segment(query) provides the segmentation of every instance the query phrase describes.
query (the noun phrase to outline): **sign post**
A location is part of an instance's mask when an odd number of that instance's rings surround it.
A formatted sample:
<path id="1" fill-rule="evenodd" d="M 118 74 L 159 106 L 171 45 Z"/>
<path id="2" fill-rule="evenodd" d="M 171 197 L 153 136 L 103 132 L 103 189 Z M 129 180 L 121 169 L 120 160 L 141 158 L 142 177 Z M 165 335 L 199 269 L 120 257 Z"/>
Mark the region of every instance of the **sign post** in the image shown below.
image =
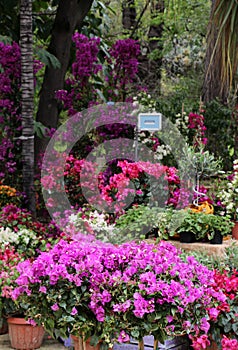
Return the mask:
<path id="1" fill-rule="evenodd" d="M 160 113 L 155 112 L 151 113 L 139 113 L 138 117 L 138 121 L 135 132 L 135 161 L 139 160 L 138 159 L 138 135 L 140 131 L 158 131 L 162 129 L 162 114 Z"/>

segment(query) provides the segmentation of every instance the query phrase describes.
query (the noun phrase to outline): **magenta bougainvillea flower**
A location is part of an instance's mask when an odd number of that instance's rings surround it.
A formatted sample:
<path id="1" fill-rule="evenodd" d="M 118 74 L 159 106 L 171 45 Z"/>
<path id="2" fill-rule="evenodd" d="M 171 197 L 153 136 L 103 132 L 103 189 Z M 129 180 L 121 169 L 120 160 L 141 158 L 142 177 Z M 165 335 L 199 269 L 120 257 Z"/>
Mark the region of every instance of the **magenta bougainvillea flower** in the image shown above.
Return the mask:
<path id="1" fill-rule="evenodd" d="M 144 242 L 139 243 L 131 242 L 116 246 L 96 241 L 90 243 L 82 241 L 61 241 L 48 252 L 44 252 L 34 260 L 26 260 L 18 265 L 19 277 L 17 281 L 18 287 L 12 292 L 12 297 L 17 300 L 27 302 L 29 306 L 27 312 L 28 317 L 39 323 L 44 323 L 46 329 L 52 332 L 52 328 L 64 335 L 70 333 L 78 334 L 82 332 L 88 335 L 93 335 L 105 341 L 108 345 L 115 341 L 127 341 L 131 337 L 141 340 L 143 336 L 151 334 L 161 341 L 162 336 L 189 334 L 194 344 L 194 349 L 202 349 L 203 344 L 209 344 L 208 335 L 210 324 L 210 319 L 216 318 L 215 310 L 217 305 L 225 302 L 227 296 L 213 288 L 214 282 L 214 273 L 199 263 L 191 256 L 185 259 L 177 249 L 167 242 L 161 241 L 157 246 Z"/>

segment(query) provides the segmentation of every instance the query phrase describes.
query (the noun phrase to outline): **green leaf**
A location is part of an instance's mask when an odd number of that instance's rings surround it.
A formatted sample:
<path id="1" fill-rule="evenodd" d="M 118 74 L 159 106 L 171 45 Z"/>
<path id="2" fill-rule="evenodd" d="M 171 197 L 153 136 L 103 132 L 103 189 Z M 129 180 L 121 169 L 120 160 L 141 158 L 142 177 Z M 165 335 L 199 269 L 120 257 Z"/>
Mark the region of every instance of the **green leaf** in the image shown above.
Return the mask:
<path id="1" fill-rule="evenodd" d="M 40 122 L 34 120 L 34 131 L 39 138 L 43 138 L 44 137 L 46 133 L 47 127 L 46 127 Z"/>
<path id="2" fill-rule="evenodd" d="M 59 60 L 52 54 L 50 53 L 46 50 L 42 48 L 41 48 L 37 50 L 36 54 L 39 60 L 47 66 L 51 68 L 59 69 L 61 68 L 61 64 Z"/>

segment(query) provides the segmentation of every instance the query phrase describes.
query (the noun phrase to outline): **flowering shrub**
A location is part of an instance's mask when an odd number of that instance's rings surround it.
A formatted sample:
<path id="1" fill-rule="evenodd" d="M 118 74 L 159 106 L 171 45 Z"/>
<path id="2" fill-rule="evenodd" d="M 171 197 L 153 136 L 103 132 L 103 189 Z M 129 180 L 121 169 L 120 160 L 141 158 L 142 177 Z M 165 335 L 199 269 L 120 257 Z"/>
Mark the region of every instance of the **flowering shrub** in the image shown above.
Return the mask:
<path id="1" fill-rule="evenodd" d="M 35 254 L 35 250 L 38 248 L 39 244 L 39 238 L 35 232 L 27 229 L 25 228 L 20 229 L 16 232 L 7 227 L 5 228 L 1 227 L 0 230 L 0 244 L 3 248 L 10 244 L 11 246 L 15 248 L 18 253 L 23 253 L 24 256 L 30 256 Z"/>
<path id="2" fill-rule="evenodd" d="M 56 92 L 56 98 L 63 102 L 63 106 L 70 116 L 91 106 L 98 102 L 98 100 L 109 101 L 125 101 L 126 97 L 130 95 L 132 88 L 132 84 L 135 80 L 138 69 L 138 58 L 140 51 L 140 46 L 138 42 L 132 39 L 127 39 L 117 40 L 113 46 L 109 49 L 108 54 L 105 58 L 103 67 L 99 62 L 100 38 L 96 37 L 89 38 L 82 34 L 76 32 L 72 37 L 76 50 L 75 60 L 72 65 L 72 70 L 71 74 L 66 80 L 66 90 L 60 90 Z"/>
<path id="3" fill-rule="evenodd" d="M 238 348 L 237 316 L 238 286 L 237 259 L 238 257 L 238 245 L 234 243 L 226 247 L 222 258 L 219 256 L 209 255 L 203 252 L 194 251 L 193 256 L 201 263 L 206 265 L 214 273 L 214 280 L 213 287 L 215 291 L 219 291 L 226 295 L 226 301 L 219 303 L 213 311 L 215 317 L 210 319 L 211 327 L 209 331 L 209 339 L 214 341 L 218 346 L 219 350 L 221 348 L 226 350 L 231 349 L 233 350 Z"/>
<path id="4" fill-rule="evenodd" d="M 66 161 L 64 174 L 65 190 L 72 206 L 77 209 L 81 208 L 85 203 L 85 192 L 87 195 L 87 199 L 91 203 L 100 205 L 105 201 L 109 207 L 113 209 L 112 212 L 121 213 L 127 202 L 128 198 L 134 203 L 139 204 L 147 204 L 151 196 L 163 207 L 167 205 L 185 207 L 188 203 L 188 199 L 183 191 L 183 188 L 179 188 L 180 182 L 177 168 L 164 166 L 159 163 L 155 163 L 139 161 L 138 162 L 118 161 L 116 158 L 116 163 L 109 163 L 108 167 L 98 172 L 98 163 L 76 158 L 72 154 L 65 157 Z M 57 167 L 57 160 L 53 168 L 51 163 L 47 169 L 47 174 L 42 177 L 41 181 L 44 187 L 44 191 L 50 192 L 55 191 L 58 193 L 62 189 L 59 180 L 62 177 L 61 168 Z M 54 200 L 50 198 L 46 205 L 53 207 L 55 204 L 60 209 L 60 203 L 54 203 Z M 99 193 L 95 190 L 95 183 L 98 185 Z M 84 192 L 82 192 L 82 183 Z"/>
<path id="5" fill-rule="evenodd" d="M 24 198 L 23 194 L 19 193 L 16 189 L 7 185 L 2 185 L 4 184 L 0 185 L 0 208 L 1 208 L 8 204 L 13 204 L 17 205 L 18 204 L 22 204 L 22 202 L 24 199 Z"/>
<path id="6" fill-rule="evenodd" d="M 194 147 L 201 145 L 201 144 L 206 145 L 207 141 L 207 140 L 205 137 L 206 126 L 204 124 L 204 116 L 201 114 L 194 113 L 190 112 L 188 116 L 188 128 L 190 129 L 190 133 L 189 135 L 190 141 Z"/>
<path id="7" fill-rule="evenodd" d="M 72 65 L 72 76 L 66 79 L 67 90 L 61 90 L 57 91 L 56 96 L 59 100 L 63 102 L 64 109 L 68 111 L 68 115 L 71 116 L 77 112 L 84 109 L 89 107 L 89 102 L 93 103 L 96 99 L 96 91 L 92 84 L 92 80 L 95 75 L 102 69 L 101 65 L 97 63 L 98 60 L 97 55 L 99 51 L 100 39 L 95 37 L 89 38 L 82 34 L 76 32 L 72 39 L 75 45 L 76 49 L 76 56 L 75 61 Z"/>
<path id="8" fill-rule="evenodd" d="M 89 208 L 91 207 L 86 205 L 79 209 L 78 214 L 71 214 L 68 219 L 68 223 L 66 224 L 65 231 L 69 233 L 69 235 L 73 236 L 79 232 L 82 234 L 91 234 L 95 239 L 95 237 L 102 242 L 106 242 L 117 243 L 121 241 L 120 237 L 118 235 L 119 233 L 114 223 L 110 223 L 110 218 L 108 214 L 103 212 L 99 212 L 95 209 Z M 73 223 L 74 231 L 71 230 L 71 226 Z"/>
<path id="9" fill-rule="evenodd" d="M 21 94 L 20 84 L 21 70 L 21 58 L 20 47 L 17 43 L 7 44 L 0 42 L 0 121 L 1 125 L 0 138 L 0 179 L 4 178 L 6 183 L 9 183 L 12 178 L 12 174 L 16 173 L 19 170 L 21 170 L 20 158 L 21 150 L 21 142 L 19 138 L 22 129 L 21 122 L 20 106 Z M 34 66 L 34 74 L 43 66 L 40 62 L 36 60 Z"/>
<path id="10" fill-rule="evenodd" d="M 216 341 L 223 337 L 221 344 L 222 344 L 222 349 L 238 349 L 238 270 L 234 269 L 230 271 L 223 268 L 221 271 L 215 269 L 214 278 L 214 289 L 217 291 L 221 291 L 227 296 L 226 301 L 220 304 L 217 308 L 218 315 L 214 325 L 212 327 L 213 332 L 213 336 Z"/>
<path id="11" fill-rule="evenodd" d="M 237 220 L 238 214 L 238 159 L 235 159 L 233 163 L 233 173 L 229 176 L 228 176 L 226 185 L 224 189 L 222 189 L 219 195 L 221 202 L 225 207 L 226 208 L 226 212 L 232 219 Z"/>
<path id="12" fill-rule="evenodd" d="M 106 60 L 108 64 L 107 74 L 105 79 L 107 83 L 107 90 L 106 92 L 107 100 L 118 101 L 126 101 L 131 94 L 132 91 L 139 87 L 136 83 L 136 77 L 138 70 L 138 64 L 139 66 L 138 58 L 140 54 L 140 46 L 139 42 L 129 38 L 127 39 L 122 39 L 118 40 L 114 43 L 109 51 L 110 57 L 107 57 Z"/>
<path id="13" fill-rule="evenodd" d="M 31 214 L 25 210 L 21 209 L 14 205 L 8 205 L 3 208 L 0 212 L 0 242 L 4 244 L 8 242 L 20 253 L 24 256 L 34 256 L 38 254 L 42 250 L 46 250 L 59 239 L 62 235 L 58 228 L 55 226 L 54 222 L 44 224 L 38 221 L 34 220 Z"/>
<path id="14" fill-rule="evenodd" d="M 17 278 L 19 274 L 16 269 L 16 265 L 23 259 L 15 250 L 11 245 L 6 247 L 1 247 L 0 250 L 0 317 L 21 312 L 17 305 L 13 301 L 11 297 L 11 292 L 14 287 L 14 282 L 16 278 Z"/>
<path id="15" fill-rule="evenodd" d="M 207 336 L 210 327 L 209 320 L 214 317 L 214 311 L 215 305 L 225 302 L 225 294 L 215 291 L 212 286 L 214 282 L 213 272 L 199 263 L 192 257 L 183 260 L 181 253 L 173 246 L 163 241 L 157 246 L 143 242 L 139 243 L 132 242 L 117 246 L 107 245 L 96 242 L 89 244 L 82 241 L 61 241 L 48 252 L 41 253 L 34 261 L 28 260 L 18 264 L 19 277 L 16 281 L 18 286 L 11 294 L 16 301 L 28 304 L 27 316 L 38 323 L 44 323 L 45 328 L 53 335 L 61 335 L 65 337 L 70 333 L 77 335 L 83 333 L 86 337 L 94 335 L 94 340 L 102 339 L 109 345 L 115 341 L 126 342 L 131 337 L 141 340 L 143 336 L 150 334 L 161 341 L 168 335 L 174 336 L 184 334 L 189 334 L 193 342 L 194 349 L 201 349 L 204 344 L 210 344 Z"/>

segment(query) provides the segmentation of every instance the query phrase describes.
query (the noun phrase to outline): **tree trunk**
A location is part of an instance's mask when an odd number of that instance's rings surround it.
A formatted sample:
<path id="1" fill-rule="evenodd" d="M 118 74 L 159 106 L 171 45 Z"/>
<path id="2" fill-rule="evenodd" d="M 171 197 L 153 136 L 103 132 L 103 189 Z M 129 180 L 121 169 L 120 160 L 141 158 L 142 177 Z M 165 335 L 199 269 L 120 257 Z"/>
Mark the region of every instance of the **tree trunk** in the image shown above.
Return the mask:
<path id="1" fill-rule="evenodd" d="M 149 52 L 157 51 L 156 54 L 156 58 L 151 60 L 150 64 L 151 64 L 150 70 L 153 74 L 153 79 L 155 83 L 155 87 L 151 87 L 157 92 L 160 92 L 161 71 L 162 61 L 162 54 L 163 46 L 162 37 L 164 24 L 165 23 L 161 22 L 157 24 L 152 24 L 150 27 L 148 35 L 149 41 Z M 164 13 L 165 7 L 164 0 L 159 0 L 161 1 L 155 1 L 157 2 L 152 1 L 151 8 L 151 17 L 153 21 L 158 15 L 160 16 Z"/>
<path id="2" fill-rule="evenodd" d="M 162 40 L 163 28 L 164 24 L 163 21 L 158 21 L 157 16 L 159 19 L 164 12 L 165 7 L 164 0 L 154 1 L 150 1 L 151 11 L 151 23 L 148 34 L 148 41 L 147 54 L 140 57 L 139 76 L 143 84 L 147 86 L 150 93 L 155 94 L 161 93 L 160 92 L 161 69 L 162 63 L 162 56 L 163 44 Z"/>
<path id="3" fill-rule="evenodd" d="M 33 65 L 33 48 L 32 25 L 32 0 L 21 0 L 20 5 L 20 36 L 21 58 L 21 86 L 22 96 L 21 100 L 22 116 L 22 150 L 23 172 L 23 190 L 27 196 L 28 204 L 28 209 L 35 215 L 35 204 L 34 181 L 34 124 L 33 120 L 34 100 L 34 88 Z"/>
<path id="4" fill-rule="evenodd" d="M 52 128 L 57 128 L 58 124 L 58 120 L 59 106 L 55 96 L 56 91 L 64 88 L 64 81 L 70 58 L 70 51 L 72 40 L 72 36 L 76 28 L 80 29 L 84 19 L 92 6 L 93 0 L 60 0 L 57 11 L 52 33 L 51 39 L 48 50 L 52 55 L 53 53 L 59 61 L 62 67 L 58 68 L 47 67 L 45 73 L 40 98 L 37 116 L 37 120 L 47 127 Z M 47 142 L 45 138 L 41 139 L 37 138 L 36 147 L 36 159 L 40 154 L 44 152 Z"/>
<path id="5" fill-rule="evenodd" d="M 134 28 L 136 21 L 136 14 L 135 1 L 133 0 L 124 0 L 122 3 L 122 21 L 123 29 L 127 30 L 131 30 Z"/>

